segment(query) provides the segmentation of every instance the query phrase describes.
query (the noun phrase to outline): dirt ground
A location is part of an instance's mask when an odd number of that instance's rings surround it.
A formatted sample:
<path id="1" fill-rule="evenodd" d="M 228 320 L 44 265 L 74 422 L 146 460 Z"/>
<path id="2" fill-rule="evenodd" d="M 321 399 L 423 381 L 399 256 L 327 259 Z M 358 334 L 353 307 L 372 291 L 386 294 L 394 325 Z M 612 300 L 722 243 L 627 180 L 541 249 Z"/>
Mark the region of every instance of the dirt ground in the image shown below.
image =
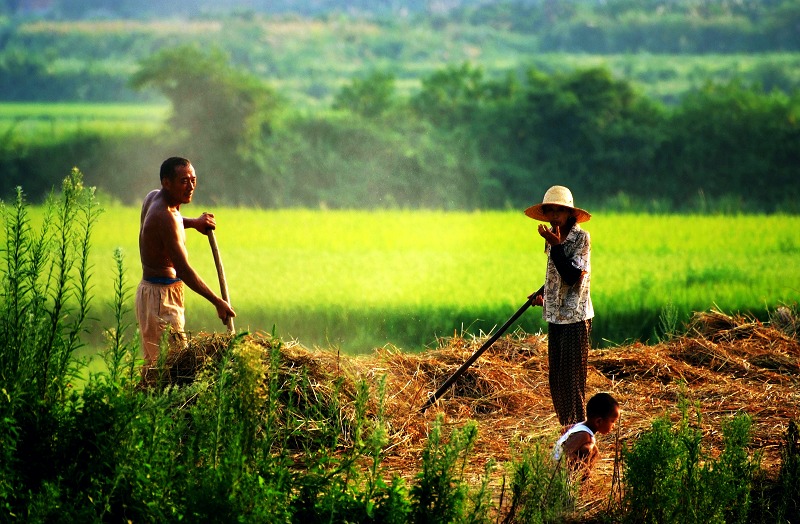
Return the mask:
<path id="1" fill-rule="evenodd" d="M 713 455 L 722 450 L 722 422 L 743 411 L 753 418 L 751 451 L 762 453 L 761 467 L 774 476 L 780 467 L 780 452 L 790 420 L 800 422 L 800 343 L 795 334 L 742 316 L 732 316 L 715 311 L 696 314 L 687 334 L 655 345 L 635 344 L 590 352 L 586 397 L 602 390 L 612 393 L 622 406 L 622 416 L 614 433 L 597 437 L 603 457 L 582 491 L 578 511 L 587 515 L 600 511 L 618 491 L 611 479 L 621 470 L 617 450 L 649 428 L 655 419 L 665 415 L 677 422 L 681 416 L 677 405 L 680 394 L 699 404 L 704 446 Z M 470 461 L 469 473 L 479 478 L 488 460 L 509 461 L 513 444 L 538 439 L 552 446 L 562 430 L 553 410 L 549 394 L 546 335 L 514 334 L 501 338 L 470 367 L 433 406 L 419 413 L 427 398 L 480 347 L 486 338 L 441 340 L 441 348 L 416 355 L 388 349 L 379 350 L 373 356 L 357 359 L 357 369 L 366 376 L 387 376 L 387 415 L 393 432 L 385 466 L 409 478 L 419 471 L 421 453 L 433 420 L 442 413 L 445 423 L 457 427 L 472 419 L 478 423 L 478 439 Z"/>
<path id="2" fill-rule="evenodd" d="M 654 419 L 664 416 L 679 421 L 678 398 L 682 395 L 699 405 L 704 448 L 713 455 L 722 450 L 722 423 L 742 411 L 753 417 L 751 454 L 761 453 L 761 466 L 768 475 L 775 475 L 780 467 L 780 452 L 790 421 L 800 422 L 800 345 L 797 334 L 798 320 L 790 311 L 769 323 L 713 310 L 696 314 L 684 334 L 654 345 L 634 344 L 590 351 L 586 398 L 601 390 L 614 394 L 623 411 L 614 433 L 597 437 L 602 457 L 580 495 L 577 512 L 585 517 L 598 513 L 619 495 L 620 448 L 650 428 Z M 469 338 L 455 337 L 440 340 L 439 348 L 414 354 L 391 347 L 378 348 L 370 355 L 349 357 L 327 350 L 310 350 L 296 343 L 283 341 L 282 356 L 290 368 L 304 366 L 321 396 L 330 391 L 330 376 L 360 377 L 375 385 L 385 378 L 385 415 L 389 428 L 389 441 L 383 464 L 389 474 L 398 474 L 410 481 L 420 470 L 422 452 L 434 420 L 441 414 L 446 428 L 458 428 L 471 419 L 477 422 L 478 435 L 466 472 L 477 484 L 488 461 L 509 462 L 514 444 L 535 441 L 552 446 L 562 430 L 554 413 L 549 395 L 546 334 L 515 333 L 499 338 L 429 409 L 420 411 L 430 395 L 477 350 L 489 336 Z"/>

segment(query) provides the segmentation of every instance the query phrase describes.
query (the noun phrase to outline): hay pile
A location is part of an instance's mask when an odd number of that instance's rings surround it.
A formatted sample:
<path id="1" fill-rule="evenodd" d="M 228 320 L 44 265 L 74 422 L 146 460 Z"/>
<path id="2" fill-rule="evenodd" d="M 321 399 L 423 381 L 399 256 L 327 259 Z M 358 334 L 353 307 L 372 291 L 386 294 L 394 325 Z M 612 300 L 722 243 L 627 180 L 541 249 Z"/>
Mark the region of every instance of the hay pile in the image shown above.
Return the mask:
<path id="1" fill-rule="evenodd" d="M 721 451 L 721 422 L 741 411 L 753 416 L 753 450 L 763 452 L 762 467 L 775 474 L 780 464 L 780 449 L 790 420 L 800 421 L 800 344 L 796 335 L 797 319 L 789 314 L 790 330 L 773 322 L 765 324 L 751 318 L 714 311 L 695 314 L 686 333 L 654 345 L 635 344 L 590 352 L 587 397 L 598 391 L 609 391 L 619 400 L 623 411 L 616 434 L 598 437 L 603 457 L 582 497 L 584 511 L 590 512 L 608 500 L 615 468 L 615 450 L 649 428 L 654 419 L 666 414 L 678 420 L 677 401 L 681 393 L 700 405 L 705 446 L 713 453 Z M 537 439 L 553 443 L 562 430 L 553 411 L 547 383 L 547 336 L 516 332 L 499 338 L 425 414 L 419 411 L 427 399 L 485 341 L 486 337 L 441 339 L 440 348 L 411 354 L 387 345 L 366 356 L 350 357 L 327 351 L 306 349 L 296 342 L 285 343 L 281 349 L 284 370 L 305 368 L 321 395 L 332 391 L 328 386 L 333 378 L 344 377 L 351 382 L 362 376 L 375 385 L 383 375 L 386 379 L 386 411 L 390 432 L 390 442 L 383 465 L 407 479 L 419 471 L 421 453 L 433 420 L 442 413 L 445 423 L 457 427 L 470 419 L 478 421 L 479 437 L 468 469 L 477 479 L 490 459 L 500 462 L 510 460 L 510 444 Z M 216 356 L 231 337 L 225 335 L 197 336 L 184 355 L 175 355 L 170 362 L 181 370 L 170 373 L 182 381 L 190 379 L 197 366 Z M 269 347 L 273 342 L 268 336 L 248 335 L 251 340 Z"/>

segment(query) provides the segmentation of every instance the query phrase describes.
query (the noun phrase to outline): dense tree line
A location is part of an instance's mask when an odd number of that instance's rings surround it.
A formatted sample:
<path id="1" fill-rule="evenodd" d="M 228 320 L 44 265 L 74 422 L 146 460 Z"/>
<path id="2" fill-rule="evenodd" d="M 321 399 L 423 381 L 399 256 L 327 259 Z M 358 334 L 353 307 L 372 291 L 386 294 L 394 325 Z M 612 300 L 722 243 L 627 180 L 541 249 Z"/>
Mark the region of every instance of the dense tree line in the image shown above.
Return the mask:
<path id="1" fill-rule="evenodd" d="M 455 23 L 489 26 L 512 32 L 537 36 L 534 44 L 539 52 L 554 51 L 604 53 L 649 52 L 656 53 L 724 53 L 754 51 L 784 51 L 800 49 L 800 0 L 646 0 L 608 0 L 601 2 L 586 0 L 452 0 L 447 2 L 415 1 L 321 0 L 312 2 L 296 0 L 188 0 L 180 2 L 161 2 L 152 0 L 56 0 L 32 3 L 44 7 L 32 10 L 26 1 L 8 0 L 0 5 L 0 15 L 26 20 L 32 16 L 56 20 L 107 19 L 157 19 L 181 17 L 217 19 L 221 16 L 239 15 L 300 16 L 327 19 L 343 16 L 356 19 L 367 18 L 388 25 L 407 23 L 430 25 L 433 30 Z"/>
<path id="2" fill-rule="evenodd" d="M 152 18 L 201 15 L 212 16 L 233 12 L 326 17 L 340 15 L 366 17 L 388 21 L 402 17 L 441 25 L 455 19 L 479 25 L 488 24 L 519 32 L 543 34 L 543 48 L 559 47 L 573 52 L 588 49 L 601 53 L 609 47 L 631 51 L 646 48 L 652 52 L 674 52 L 678 50 L 697 52 L 716 52 L 726 49 L 755 49 L 761 45 L 771 49 L 797 49 L 797 26 L 800 9 L 796 0 L 645 0 L 607 0 L 600 2 L 585 0 L 450 0 L 442 3 L 428 0 L 381 1 L 359 0 L 187 0 L 180 2 L 161 2 L 154 0 L 55 0 L 30 3 L 23 0 L 6 0 L 0 7 L 0 12 L 9 15 L 35 14 L 56 19 L 113 18 Z"/>
<path id="3" fill-rule="evenodd" d="M 197 192 L 201 202 L 268 207 L 382 208 L 387 207 L 455 209 L 521 208 L 555 182 L 566 184 L 587 204 L 637 210 L 798 211 L 800 155 L 800 94 L 765 93 L 736 83 L 705 86 L 673 108 L 646 98 L 602 68 L 548 75 L 534 69 L 499 80 L 486 78 L 480 68 L 467 64 L 446 67 L 425 78 L 418 94 L 399 96 L 393 75 L 377 72 L 342 87 L 330 111 L 298 112 L 249 73 L 232 66 L 223 54 L 185 47 L 162 51 L 143 61 L 132 84 L 156 88 L 172 102 L 173 112 L 167 128 L 156 140 L 148 136 L 113 138 L 81 135 L 57 144 L 3 151 L 0 168 L 8 190 L 19 183 L 33 196 L 46 192 L 69 166 L 60 163 L 77 164 L 86 174 L 87 181 L 126 203 L 133 203 L 157 183 L 156 167 L 164 157 L 179 152 L 193 159 L 206 190 Z"/>
<path id="4" fill-rule="evenodd" d="M 489 2 L 477 7 L 461 7 L 455 15 L 474 24 L 502 27 L 515 32 L 538 34 L 540 51 L 607 53 L 649 52 L 656 53 L 722 53 L 775 50 L 797 50 L 800 45 L 800 2 L 783 0 L 707 1 L 683 0 L 610 0 L 602 2 L 556 1 L 535 2 Z"/>
<path id="5" fill-rule="evenodd" d="M 448 63 L 472 60 L 469 49 L 477 49 L 484 68 L 513 57 L 520 63 L 552 71 L 555 66 L 541 64 L 543 54 L 560 52 L 587 54 L 659 53 L 669 57 L 685 54 L 772 52 L 757 68 L 736 64 L 735 76 L 766 90 L 779 89 L 788 93 L 800 86 L 796 60 L 788 62 L 777 53 L 800 50 L 800 0 L 757 2 L 625 2 L 618 0 L 600 3 L 559 1 L 516 3 L 490 2 L 464 6 L 444 13 L 413 11 L 405 17 L 376 17 L 369 20 L 369 30 L 359 29 L 359 15 L 319 14 L 316 18 L 237 12 L 216 15 L 195 13 L 190 19 L 147 20 L 104 18 L 129 15 L 121 1 L 114 11 L 101 0 L 76 3 L 100 11 L 90 22 L 71 22 L 53 14 L 39 18 L 27 16 L 0 17 L 0 101 L 85 101 L 98 102 L 154 100 L 153 92 L 131 90 L 126 83 L 137 62 L 161 50 L 191 43 L 224 49 L 234 63 L 268 80 L 295 81 L 303 77 L 302 95 L 314 101 L 330 99 L 340 84 L 342 75 L 352 73 L 343 63 L 357 64 L 363 72 L 378 66 L 389 70 L 407 80 L 418 80 L 421 75 Z M 683 71 L 680 62 L 665 68 L 654 64 L 642 71 L 626 71 L 626 78 L 650 85 L 660 81 L 694 83 L 703 72 Z M 316 39 L 282 30 L 321 23 L 325 28 Z M 425 27 L 425 35 L 407 36 L 412 28 Z M 192 4 L 160 2 L 166 8 Z M 665 95 L 675 101 L 684 89 Z"/>
<path id="6" fill-rule="evenodd" d="M 736 84 L 707 86 L 671 109 L 636 94 L 627 83 L 613 78 L 603 68 L 549 76 L 532 69 L 522 78 L 511 76 L 502 81 L 484 79 L 481 70 L 467 64 L 443 69 L 426 79 L 420 92 L 406 100 L 391 96 L 388 76 L 379 73 L 342 89 L 336 105 L 350 110 L 334 118 L 297 121 L 287 132 L 303 137 L 302 150 L 286 149 L 284 140 L 272 141 L 264 166 L 284 166 L 294 184 L 308 175 L 300 205 L 313 206 L 323 201 L 332 206 L 353 207 L 393 205 L 444 208 L 519 208 L 556 179 L 578 190 L 583 200 L 602 205 L 658 211 L 697 209 L 772 211 L 779 209 L 797 211 L 800 128 L 795 118 L 800 99 L 779 94 L 766 95 Z M 297 202 L 288 194 L 263 206 Z"/>

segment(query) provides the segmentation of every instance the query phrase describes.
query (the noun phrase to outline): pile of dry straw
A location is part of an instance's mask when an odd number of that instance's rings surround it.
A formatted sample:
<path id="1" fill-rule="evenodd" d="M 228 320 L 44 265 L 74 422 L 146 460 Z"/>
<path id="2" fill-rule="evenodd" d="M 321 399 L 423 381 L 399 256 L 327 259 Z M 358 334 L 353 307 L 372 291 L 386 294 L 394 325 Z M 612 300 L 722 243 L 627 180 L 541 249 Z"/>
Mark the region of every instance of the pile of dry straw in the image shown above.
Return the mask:
<path id="1" fill-rule="evenodd" d="M 681 394 L 700 405 L 705 446 L 712 454 L 721 450 L 721 422 L 741 411 L 753 416 L 753 450 L 763 452 L 762 467 L 774 474 L 780 463 L 780 449 L 790 420 L 800 421 L 800 343 L 797 337 L 798 318 L 785 308 L 768 324 L 746 316 L 730 315 L 714 310 L 695 314 L 685 334 L 651 346 L 638 343 L 590 352 L 587 397 L 598 391 L 609 391 L 619 400 L 623 411 L 616 433 L 598 438 L 603 457 L 582 497 L 585 511 L 601 505 L 615 489 L 611 479 L 619 469 L 618 449 L 649 428 L 655 418 L 666 415 L 678 421 L 677 401 Z M 421 453 L 433 420 L 441 413 L 447 426 L 458 427 L 469 419 L 478 422 L 479 435 L 468 469 L 477 478 L 490 458 L 499 463 L 510 459 L 514 444 L 538 439 L 549 447 L 562 430 L 552 409 L 549 393 L 546 336 L 516 332 L 501 338 L 475 362 L 443 396 L 423 414 L 420 409 L 429 396 L 480 347 L 487 337 L 442 339 L 437 349 L 412 354 L 387 346 L 365 356 L 350 357 L 327 350 L 309 350 L 294 342 L 283 342 L 281 352 L 283 372 L 305 368 L 318 397 L 334 394 L 333 379 L 338 377 L 353 383 L 361 377 L 375 385 L 384 376 L 386 381 L 385 411 L 390 430 L 390 441 L 383 464 L 392 472 L 408 478 L 418 472 Z M 169 374 L 173 383 L 188 383 L 205 362 L 216 359 L 231 337 L 227 335 L 201 335 L 194 337 L 186 350 L 169 356 Z M 246 335 L 245 339 L 268 348 L 275 343 L 269 336 Z"/>

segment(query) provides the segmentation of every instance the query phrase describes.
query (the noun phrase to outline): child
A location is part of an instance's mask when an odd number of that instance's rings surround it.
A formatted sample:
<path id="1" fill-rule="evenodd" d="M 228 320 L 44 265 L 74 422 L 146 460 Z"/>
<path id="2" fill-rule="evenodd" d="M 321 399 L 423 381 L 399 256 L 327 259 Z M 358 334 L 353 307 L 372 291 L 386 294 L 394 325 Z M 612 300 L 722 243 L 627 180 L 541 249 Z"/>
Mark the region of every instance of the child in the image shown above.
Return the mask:
<path id="1" fill-rule="evenodd" d="M 562 426 L 568 426 L 584 419 L 585 389 L 592 320 L 594 313 L 590 295 L 590 258 L 591 248 L 590 235 L 578 225 L 589 220 L 591 216 L 587 211 L 574 207 L 572 194 L 568 188 L 561 186 L 552 186 L 544 195 L 543 202 L 526 209 L 525 214 L 533 219 L 549 222 L 551 228 L 541 223 L 538 227 L 538 233 L 546 240 L 545 251 L 548 255 L 545 284 L 531 296 L 534 304 L 542 306 L 544 319 L 548 324 L 548 353 L 550 393 L 557 416 Z"/>
<path id="2" fill-rule="evenodd" d="M 599 453 L 595 438 L 595 433 L 606 434 L 611 432 L 620 416 L 620 410 L 618 402 L 608 393 L 597 393 L 588 402 L 586 408 L 587 417 L 585 421 L 575 424 L 562 435 L 557 442 L 553 451 L 553 459 L 557 461 L 564 459 L 572 471 L 582 471 L 585 479 L 599 458 Z"/>

